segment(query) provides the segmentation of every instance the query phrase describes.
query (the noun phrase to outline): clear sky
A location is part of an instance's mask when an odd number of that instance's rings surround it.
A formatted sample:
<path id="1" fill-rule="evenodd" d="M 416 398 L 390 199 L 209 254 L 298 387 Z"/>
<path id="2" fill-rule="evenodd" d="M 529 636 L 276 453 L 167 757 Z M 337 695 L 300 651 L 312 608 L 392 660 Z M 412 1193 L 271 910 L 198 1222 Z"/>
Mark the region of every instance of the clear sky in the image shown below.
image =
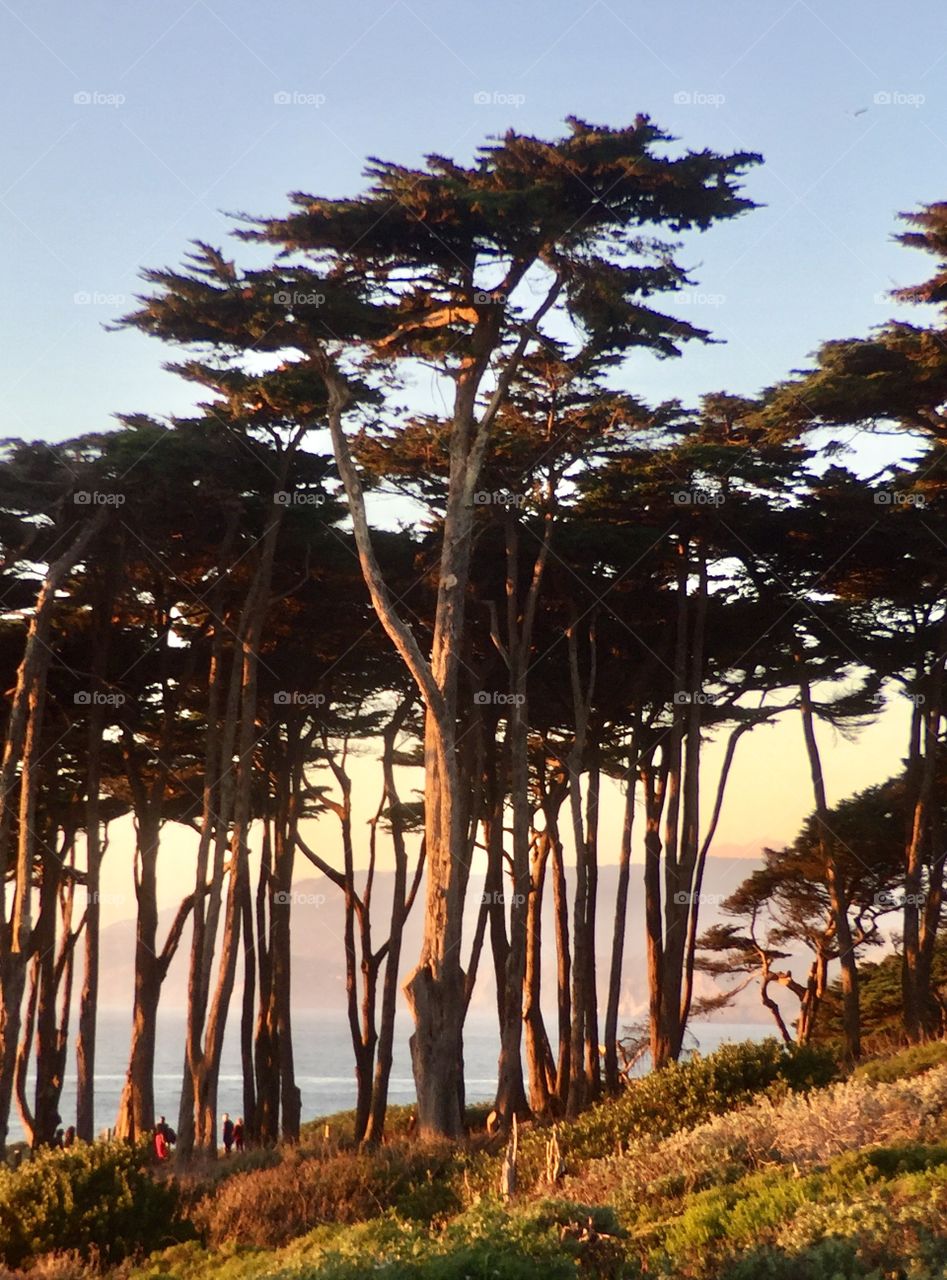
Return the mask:
<path id="1" fill-rule="evenodd" d="M 53 438 L 105 427 L 116 410 L 164 412 L 186 406 L 188 391 L 160 369 L 163 352 L 144 336 L 103 331 L 133 294 L 140 266 L 177 263 L 188 239 L 226 240 L 225 210 L 278 213 L 288 190 L 352 193 L 369 153 L 412 163 L 429 150 L 467 159 L 478 141 L 509 126 L 553 136 L 567 113 L 614 125 L 645 111 L 692 147 L 759 150 L 767 163 L 750 177 L 749 193 L 766 207 L 692 242 L 685 255 L 700 281 L 681 311 L 727 340 L 727 346 L 692 350 L 684 361 L 657 363 L 643 356 L 631 379 L 644 395 L 693 397 L 710 388 L 750 393 L 800 363 L 819 340 L 862 332 L 892 310 L 877 296 L 893 283 L 915 279 L 925 264 L 890 242 L 897 211 L 947 195 L 947 6 L 938 0 L 898 4 L 874 0 L 678 0 L 672 5 L 623 0 L 290 0 L 139 0 L 124 5 L 111 0 L 0 0 L 4 134 L 0 192 L 5 434 Z"/>
<path id="2" fill-rule="evenodd" d="M 628 383 L 645 397 L 694 399 L 703 391 L 753 392 L 799 366 L 820 340 L 862 333 L 894 312 L 883 291 L 920 278 L 928 264 L 892 243 L 897 211 L 947 196 L 947 7 L 942 0 L 896 4 L 880 0 L 678 0 L 673 5 L 625 0 L 278 0 L 81 0 L 0 0 L 1 95 L 4 122 L 0 193 L 4 435 L 54 439 L 107 427 L 116 411 L 172 412 L 189 407 L 189 390 L 160 368 L 166 353 L 145 337 L 102 328 L 130 305 L 140 267 L 176 264 L 192 237 L 225 245 L 228 225 L 222 210 L 278 213 L 291 189 L 342 195 L 359 189 L 364 158 L 372 154 L 413 164 L 429 150 L 468 160 L 479 141 L 508 127 L 552 136 L 570 112 L 597 123 L 621 124 L 643 111 L 694 148 L 760 150 L 766 163 L 750 174 L 748 193 L 765 207 L 688 243 L 683 256 L 699 283 L 676 307 L 726 342 L 662 364 L 644 356 L 628 370 Z M 789 837 L 811 804 L 797 724 L 743 747 L 720 839 L 736 845 Z M 832 800 L 893 771 L 902 752 L 903 728 L 888 718 L 855 747 L 834 752 L 827 768 Z"/>

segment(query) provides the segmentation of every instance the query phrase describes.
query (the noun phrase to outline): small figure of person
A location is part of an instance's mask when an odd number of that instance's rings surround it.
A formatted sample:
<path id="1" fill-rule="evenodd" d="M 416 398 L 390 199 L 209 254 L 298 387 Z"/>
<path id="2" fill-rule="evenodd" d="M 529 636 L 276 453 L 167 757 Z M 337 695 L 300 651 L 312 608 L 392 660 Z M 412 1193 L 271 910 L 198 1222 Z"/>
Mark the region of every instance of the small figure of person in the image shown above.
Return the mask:
<path id="1" fill-rule="evenodd" d="M 167 1124 L 165 1116 L 161 1115 L 155 1132 L 161 1132 L 168 1148 L 172 1147 L 176 1142 L 176 1132 Z"/>
<path id="2" fill-rule="evenodd" d="M 76 1142 L 76 1130 L 74 1126 L 70 1126 L 65 1129 L 63 1140 L 63 1148 L 71 1148 Z"/>
<path id="3" fill-rule="evenodd" d="M 237 1153 L 243 1152 L 244 1148 L 244 1120 L 240 1116 L 235 1123 L 233 1129 L 233 1138 L 234 1148 Z"/>
<path id="4" fill-rule="evenodd" d="M 169 1151 L 167 1140 L 160 1126 L 154 1130 L 154 1149 L 156 1158 L 159 1162 L 163 1162 L 168 1159 Z"/>
<path id="5" fill-rule="evenodd" d="M 228 1113 L 224 1113 L 222 1118 L 223 1122 L 222 1127 L 222 1140 L 226 1155 L 229 1156 L 233 1147 L 234 1137 L 234 1125 Z"/>

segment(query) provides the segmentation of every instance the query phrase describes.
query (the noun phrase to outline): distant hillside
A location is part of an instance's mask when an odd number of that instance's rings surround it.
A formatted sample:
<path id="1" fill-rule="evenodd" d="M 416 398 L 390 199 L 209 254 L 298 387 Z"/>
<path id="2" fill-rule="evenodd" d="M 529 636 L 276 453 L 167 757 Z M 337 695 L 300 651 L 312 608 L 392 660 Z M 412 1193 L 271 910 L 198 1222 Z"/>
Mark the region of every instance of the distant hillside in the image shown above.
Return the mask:
<path id="1" fill-rule="evenodd" d="M 345 996 L 342 895 L 326 878 L 317 875 L 296 883 L 292 936 L 294 1006 L 300 1009 L 342 1012 Z M 643 894 L 640 866 L 634 866 L 628 911 L 621 1013 L 626 1021 L 642 1014 L 647 1007 Z M 109 1007 L 129 1007 L 133 988 L 134 921 L 116 923 L 102 932 L 101 1003 Z M 756 863 L 745 857 L 721 855 L 708 859 L 704 893 L 711 899 L 702 908 L 702 925 L 707 926 L 722 918 L 717 905 L 741 883 Z M 604 996 L 610 952 L 618 868 L 614 864 L 600 867 L 596 939 L 601 989 Z M 183 1008 L 186 1004 L 187 959 L 190 937 L 187 930 L 166 980 L 163 1002 L 165 1008 Z M 554 996 L 556 975 L 551 895 L 548 891 L 543 923 L 543 989 L 551 1004 Z M 392 871 L 376 874 L 373 908 L 376 942 L 384 938 L 393 881 Z M 420 898 L 407 924 L 401 969 L 406 976 L 417 959 L 421 943 L 423 902 Z M 493 970 L 487 941 L 472 1005 L 485 1011 L 492 1008 L 495 997 Z M 753 985 L 738 1000 L 729 1018 L 734 1021 L 769 1022 L 769 1016 L 762 1008 Z M 482 877 L 474 876 L 469 887 L 465 942 L 468 949 L 482 893 Z M 173 912 L 162 912 L 160 937 L 164 936 Z M 709 980 L 699 979 L 699 990 L 709 987 Z"/>

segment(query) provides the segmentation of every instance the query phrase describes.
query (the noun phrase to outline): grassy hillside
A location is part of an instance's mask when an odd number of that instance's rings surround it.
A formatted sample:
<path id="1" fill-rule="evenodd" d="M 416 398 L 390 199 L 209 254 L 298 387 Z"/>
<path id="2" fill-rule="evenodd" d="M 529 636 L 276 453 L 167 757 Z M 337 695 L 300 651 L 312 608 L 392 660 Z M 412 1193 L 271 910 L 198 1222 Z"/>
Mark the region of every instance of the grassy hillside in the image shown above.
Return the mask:
<path id="1" fill-rule="evenodd" d="M 547 1128 L 527 1127 L 521 1131 L 518 1193 L 506 1204 L 498 1197 L 502 1145 L 476 1128 L 464 1148 L 420 1143 L 406 1135 L 404 1113 L 395 1113 L 389 1144 L 373 1154 L 351 1150 L 346 1116 L 310 1126 L 298 1150 L 257 1153 L 149 1189 L 150 1180 L 125 1151 L 99 1148 L 94 1172 L 87 1154 L 66 1168 L 65 1153 L 51 1153 L 0 1182 L 0 1242 L 8 1262 L 43 1280 L 87 1280 L 97 1265 L 119 1280 L 290 1280 L 350 1280 L 376 1274 L 395 1280 L 441 1280 L 464 1276 L 520 1280 L 529 1277 L 693 1277 L 697 1280 L 887 1280 L 934 1280 L 947 1272 L 947 1045 L 928 1046 L 867 1066 L 848 1079 L 838 1079 L 825 1051 L 786 1052 L 770 1043 L 732 1047 L 634 1083 L 619 1099 L 604 1103 L 556 1131 L 565 1172 L 552 1186 L 547 1181 Z M 143 1206 L 139 1221 L 128 1217 L 129 1197 Z"/>

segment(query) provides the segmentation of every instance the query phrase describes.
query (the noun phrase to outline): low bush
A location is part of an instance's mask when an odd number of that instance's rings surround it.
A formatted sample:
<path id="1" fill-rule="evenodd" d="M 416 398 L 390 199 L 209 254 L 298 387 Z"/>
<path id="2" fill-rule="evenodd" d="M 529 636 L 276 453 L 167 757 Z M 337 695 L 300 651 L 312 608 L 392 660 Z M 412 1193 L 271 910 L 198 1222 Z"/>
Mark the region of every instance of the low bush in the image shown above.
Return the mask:
<path id="1" fill-rule="evenodd" d="M 947 1063 L 947 1041 L 935 1041 L 924 1044 L 911 1046 L 894 1055 L 862 1063 L 855 1071 L 855 1077 L 874 1082 L 890 1082 L 901 1079 L 906 1079 L 923 1073 L 937 1066 Z"/>
<path id="2" fill-rule="evenodd" d="M 37 1153 L 15 1170 L 0 1166 L 0 1258 L 12 1268 L 54 1251 L 76 1251 L 82 1258 L 95 1254 L 108 1263 L 118 1261 L 138 1252 L 156 1249 L 186 1235 L 186 1227 L 179 1218 L 177 1189 L 171 1181 L 157 1182 L 146 1169 L 147 1151 L 120 1144 L 78 1144 L 66 1150 L 52 1149 Z"/>
<path id="3" fill-rule="evenodd" d="M 815 1095 L 789 1094 L 779 1099 L 768 1094 L 741 1109 L 716 1116 L 692 1130 L 683 1130 L 656 1143 L 645 1138 L 630 1144 L 622 1154 L 591 1161 L 566 1183 L 569 1194 L 595 1200 L 610 1199 L 621 1209 L 647 1202 L 664 1211 L 688 1194 L 736 1182 L 747 1174 L 779 1164 L 810 1170 L 848 1152 L 864 1150 L 870 1160 L 882 1144 L 908 1151 L 909 1145 L 947 1137 L 947 1067 L 941 1067 L 917 1078 L 878 1085 L 854 1078 L 833 1084 Z M 931 1144 L 924 1151 L 940 1150 Z"/>
<path id="4" fill-rule="evenodd" d="M 942 1276 L 947 1259 L 947 1231 L 943 1211 L 947 1196 L 947 1148 L 911 1144 L 905 1147 L 848 1153 L 813 1173 L 802 1174 L 791 1166 L 752 1174 L 735 1183 L 703 1191 L 685 1198 L 675 1214 L 631 1228 L 643 1270 L 660 1274 L 680 1274 L 705 1280 L 749 1280 L 749 1276 L 784 1277 L 883 1276 L 904 1274 L 892 1269 L 905 1260 L 923 1257 L 938 1269 L 911 1271 L 911 1276 Z M 841 1250 L 823 1248 L 829 1239 L 846 1246 Z M 837 1269 L 822 1271 L 831 1260 Z M 838 1270 L 842 1258 L 847 1258 L 844 1270 Z"/>
<path id="5" fill-rule="evenodd" d="M 784 1046 L 773 1038 L 758 1043 L 750 1042 L 726 1045 L 707 1057 L 696 1056 L 631 1082 L 622 1097 L 597 1104 L 568 1127 L 568 1150 L 574 1159 L 584 1160 L 623 1148 L 633 1139 L 658 1140 L 680 1130 L 692 1128 L 715 1116 L 749 1104 L 764 1093 L 804 1092 L 830 1083 L 839 1071 L 833 1055 L 822 1048 L 807 1046 Z"/>
<path id="6" fill-rule="evenodd" d="M 826 1085 L 839 1071 L 834 1055 L 820 1047 L 785 1047 L 773 1038 L 765 1041 L 727 1045 L 705 1058 L 698 1055 L 631 1082 L 619 1097 L 606 1099 L 571 1121 L 558 1125 L 558 1140 L 568 1173 L 580 1176 L 592 1162 L 611 1155 L 619 1156 L 631 1146 L 650 1147 L 672 1134 L 695 1127 L 712 1118 L 748 1106 L 762 1095 L 775 1099 Z M 519 1146 L 519 1187 L 536 1188 L 545 1177 L 546 1144 L 551 1130 L 545 1125 L 529 1125 L 522 1128 Z M 471 1151 L 457 1161 L 463 1165 L 463 1188 L 468 1201 L 497 1191 L 501 1157 L 496 1143 L 492 1153 Z"/>
<path id="7" fill-rule="evenodd" d="M 197 1204 L 192 1214 L 195 1224 L 213 1244 L 228 1240 L 245 1245 L 276 1247 L 325 1223 L 351 1223 L 380 1216 L 388 1210 L 397 1210 L 406 1218 L 432 1222 L 457 1212 L 462 1205 L 454 1187 L 454 1152 L 451 1143 L 397 1143 L 372 1151 L 349 1151 L 320 1156 L 304 1151 L 286 1153 L 278 1166 L 232 1175 Z"/>

